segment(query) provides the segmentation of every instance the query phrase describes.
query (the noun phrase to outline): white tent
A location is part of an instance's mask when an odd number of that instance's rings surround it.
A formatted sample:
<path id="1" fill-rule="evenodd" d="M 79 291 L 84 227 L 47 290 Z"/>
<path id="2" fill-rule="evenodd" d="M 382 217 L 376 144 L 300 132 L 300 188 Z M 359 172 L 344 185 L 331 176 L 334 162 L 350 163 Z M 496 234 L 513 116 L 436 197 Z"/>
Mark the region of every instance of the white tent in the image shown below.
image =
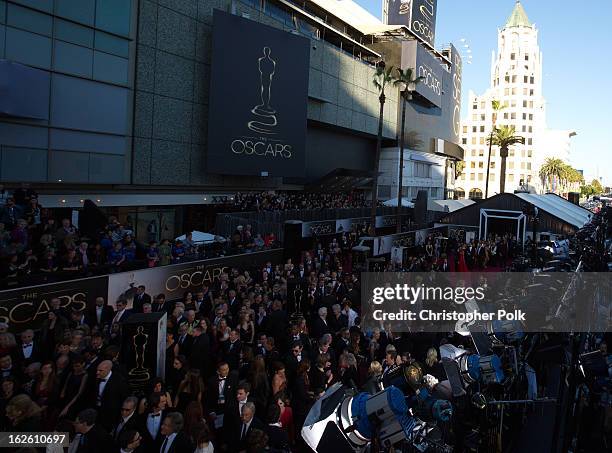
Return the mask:
<path id="1" fill-rule="evenodd" d="M 193 231 L 192 234 L 192 241 L 196 243 L 205 243 L 214 242 L 215 240 L 215 235 L 203 232 L 197 231 Z M 186 239 L 186 235 L 182 235 L 182 236 L 176 238 L 176 240 L 184 241 Z"/>
<path id="2" fill-rule="evenodd" d="M 392 199 L 388 200 L 383 203 L 384 206 L 393 207 L 397 207 L 397 201 L 398 201 L 397 197 Z M 403 207 L 414 208 L 414 203 L 411 202 L 410 199 L 402 197 L 402 205 Z"/>

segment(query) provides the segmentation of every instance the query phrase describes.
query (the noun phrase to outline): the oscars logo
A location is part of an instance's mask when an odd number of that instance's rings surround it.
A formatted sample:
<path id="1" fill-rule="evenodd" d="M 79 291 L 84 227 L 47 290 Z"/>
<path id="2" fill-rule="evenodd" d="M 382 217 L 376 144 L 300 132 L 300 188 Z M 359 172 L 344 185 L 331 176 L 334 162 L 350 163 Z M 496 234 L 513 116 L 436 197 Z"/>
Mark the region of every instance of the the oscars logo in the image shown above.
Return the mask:
<path id="1" fill-rule="evenodd" d="M 151 377 L 149 369 L 144 366 L 145 352 L 149 335 L 145 334 L 143 326 L 137 326 L 137 333 L 132 337 L 135 355 L 135 367 L 128 371 L 131 383 L 136 386 L 145 384 Z"/>
<path id="2" fill-rule="evenodd" d="M 398 14 L 403 15 L 412 13 L 411 12 L 412 4 L 412 0 L 400 0 L 400 4 Z"/>
<path id="3" fill-rule="evenodd" d="M 260 74 L 260 78 L 261 84 L 260 89 L 261 103 L 253 108 L 251 112 L 258 118 L 248 122 L 248 126 L 252 131 L 263 134 L 275 134 L 273 129 L 277 124 L 276 111 L 270 105 L 272 83 L 276 68 L 276 61 L 272 59 L 270 55 L 271 51 L 270 47 L 263 47 L 263 57 L 258 58 L 258 66 Z"/>

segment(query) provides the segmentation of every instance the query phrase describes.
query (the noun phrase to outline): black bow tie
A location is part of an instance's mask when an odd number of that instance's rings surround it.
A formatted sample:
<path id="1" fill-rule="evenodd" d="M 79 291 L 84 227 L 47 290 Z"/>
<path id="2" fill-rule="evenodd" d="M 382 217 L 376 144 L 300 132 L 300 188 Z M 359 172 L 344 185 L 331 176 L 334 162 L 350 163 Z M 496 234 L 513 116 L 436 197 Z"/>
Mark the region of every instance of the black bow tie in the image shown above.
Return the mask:
<path id="1" fill-rule="evenodd" d="M 108 381 L 108 377 L 107 379 L 100 379 L 100 381 L 98 382 L 103 383 Z"/>
<path id="2" fill-rule="evenodd" d="M 161 415 L 161 413 L 155 414 L 152 413 L 148 416 L 153 418 L 157 417 L 160 417 Z"/>
<path id="3" fill-rule="evenodd" d="M 25 344 L 24 343 L 23 348 L 28 348 L 32 347 L 32 344 L 30 343 L 29 344 Z"/>
<path id="4" fill-rule="evenodd" d="M 225 381 L 226 379 L 226 377 L 219 377 L 218 380 L 221 381 Z"/>

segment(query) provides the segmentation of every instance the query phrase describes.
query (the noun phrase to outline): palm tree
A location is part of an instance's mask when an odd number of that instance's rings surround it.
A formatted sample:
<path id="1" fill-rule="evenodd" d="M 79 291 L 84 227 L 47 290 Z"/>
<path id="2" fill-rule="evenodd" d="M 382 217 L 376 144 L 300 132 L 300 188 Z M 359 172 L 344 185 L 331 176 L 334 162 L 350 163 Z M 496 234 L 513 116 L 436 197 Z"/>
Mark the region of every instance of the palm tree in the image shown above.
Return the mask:
<path id="1" fill-rule="evenodd" d="M 491 143 L 500 147 L 501 166 L 500 173 L 500 193 L 505 193 L 506 166 L 506 160 L 508 156 L 508 151 L 509 147 L 518 144 L 525 144 L 525 137 L 515 135 L 515 127 L 504 125 L 499 128 L 496 128 L 492 136 L 488 141 Z"/>
<path id="2" fill-rule="evenodd" d="M 379 93 L 379 99 L 380 105 L 378 131 L 376 147 L 376 152 L 374 166 L 374 171 L 372 187 L 372 195 L 371 222 L 370 227 L 372 237 L 375 233 L 376 216 L 378 195 L 378 178 L 382 139 L 383 126 L 384 122 L 384 104 L 386 100 L 385 92 L 386 86 L 394 81 L 393 72 L 393 65 L 385 69 L 384 60 L 378 64 L 376 73 L 374 76 L 373 82 Z"/>
<path id="3" fill-rule="evenodd" d="M 424 77 L 414 77 L 414 72 L 413 68 L 408 68 L 404 70 L 397 68 L 397 78 L 393 81 L 394 86 L 400 87 L 400 92 L 402 100 L 402 111 L 400 135 L 399 175 L 399 179 L 397 195 L 397 233 L 401 233 L 401 219 L 402 197 L 404 152 L 405 138 L 405 118 L 407 102 L 412 99 L 412 94 L 416 88 L 416 86 Z"/>
<path id="4" fill-rule="evenodd" d="M 555 158 L 547 158 L 544 163 L 541 167 L 539 173 L 543 185 L 546 190 L 550 188 L 554 190 L 556 189 L 554 186 L 554 181 L 559 181 L 559 185 L 564 180 L 567 173 L 566 165 L 561 159 Z"/>
<path id="5" fill-rule="evenodd" d="M 488 198 L 488 193 L 490 174 L 490 170 L 491 156 L 493 140 L 492 140 L 496 127 L 497 116 L 498 112 L 505 108 L 505 107 L 500 101 L 496 100 L 492 100 L 492 107 L 493 111 L 492 118 L 492 126 L 491 135 L 489 141 L 489 146 L 487 163 L 487 167 L 485 189 L 485 198 Z"/>

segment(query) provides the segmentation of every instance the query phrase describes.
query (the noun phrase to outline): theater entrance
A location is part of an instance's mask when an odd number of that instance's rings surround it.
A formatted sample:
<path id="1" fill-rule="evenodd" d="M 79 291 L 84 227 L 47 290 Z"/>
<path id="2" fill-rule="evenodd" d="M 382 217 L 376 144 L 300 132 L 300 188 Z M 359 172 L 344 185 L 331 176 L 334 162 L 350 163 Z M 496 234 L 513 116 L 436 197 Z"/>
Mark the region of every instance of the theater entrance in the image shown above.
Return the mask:
<path id="1" fill-rule="evenodd" d="M 518 243 L 523 244 L 526 237 L 525 233 L 527 220 L 526 216 L 520 211 L 499 210 L 485 209 L 480 209 L 479 239 L 486 239 L 491 235 L 497 235 L 501 236 L 508 234 L 515 236 Z"/>

